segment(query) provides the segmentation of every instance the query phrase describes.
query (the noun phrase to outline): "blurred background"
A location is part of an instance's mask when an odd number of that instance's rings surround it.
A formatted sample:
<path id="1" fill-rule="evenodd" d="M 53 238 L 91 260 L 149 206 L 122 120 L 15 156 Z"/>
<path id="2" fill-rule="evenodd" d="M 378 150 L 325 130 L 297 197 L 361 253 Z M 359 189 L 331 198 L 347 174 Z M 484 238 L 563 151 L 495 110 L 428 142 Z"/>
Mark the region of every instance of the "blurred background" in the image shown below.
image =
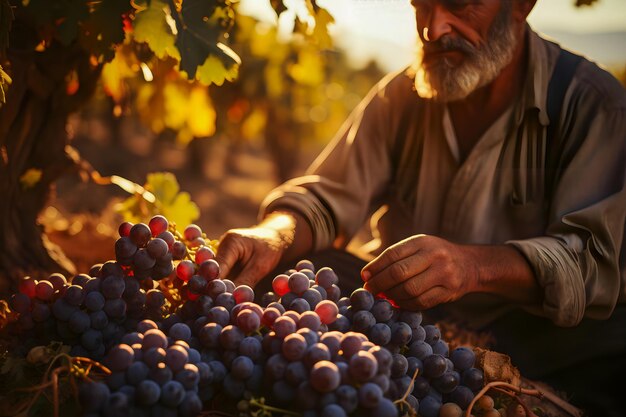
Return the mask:
<path id="1" fill-rule="evenodd" d="M 268 191 L 286 179 L 302 173 L 331 138 L 357 103 L 385 73 L 403 68 L 410 62 L 415 50 L 416 37 L 413 12 L 408 0 L 330 0 L 317 2 L 331 13 L 334 23 L 329 20 L 329 39 L 320 34 L 316 46 L 294 33 L 298 0 L 278 19 L 268 1 L 241 0 L 229 45 L 243 60 L 236 81 L 207 87 L 171 76 L 172 62 L 158 62 L 149 67 L 140 61 L 142 49 L 131 45 L 120 46 L 113 61 L 105 65 L 97 92 L 87 105 L 71 117 L 67 129 L 81 158 L 104 176 L 117 175 L 139 184 L 159 182 L 168 186 L 171 212 L 184 212 L 179 221 L 194 221 L 212 238 L 218 238 L 227 229 L 255 224 L 259 204 Z M 139 200 L 118 187 L 82 181 L 80 175 L 66 175 L 57 182 L 55 195 L 40 220 L 51 240 L 59 244 L 81 272 L 97 261 L 111 258 L 117 225 L 122 218 L 137 219 Z M 533 28 L 597 62 L 626 82 L 626 0 L 600 0 L 590 7 L 574 7 L 574 0 L 539 0 L 528 21 Z M 172 173 L 165 176 L 148 176 L 158 172 Z"/>

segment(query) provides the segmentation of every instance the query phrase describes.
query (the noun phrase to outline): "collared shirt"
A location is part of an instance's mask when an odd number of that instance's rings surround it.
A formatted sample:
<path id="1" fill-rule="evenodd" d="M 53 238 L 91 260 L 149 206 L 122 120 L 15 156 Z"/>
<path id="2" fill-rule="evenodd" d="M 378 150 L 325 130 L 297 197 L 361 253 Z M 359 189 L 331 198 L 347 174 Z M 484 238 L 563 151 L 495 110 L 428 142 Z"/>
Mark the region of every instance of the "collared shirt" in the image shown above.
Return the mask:
<path id="1" fill-rule="evenodd" d="M 545 295 L 540 305 L 523 307 L 536 314 L 546 316 L 562 327 L 576 325 L 584 317 L 601 319 L 609 317 L 617 302 L 626 302 L 626 255 L 622 243 L 626 226 L 626 92 L 616 79 L 586 59 L 580 64 L 567 91 L 558 123 L 570 144 L 580 144 L 562 172 L 551 196 L 544 196 L 546 180 L 546 128 L 549 122 L 546 107 L 547 88 L 559 51 L 559 46 L 541 38 L 528 27 L 528 65 L 522 92 L 516 102 L 496 120 L 477 142 L 465 160 L 460 161 L 454 130 L 445 105 L 417 97 L 412 80 L 405 72 L 390 75 L 383 79 L 358 106 L 330 145 L 322 152 L 304 176 L 287 182 L 273 191 L 262 205 L 261 214 L 286 206 L 302 213 L 312 226 L 316 249 L 345 245 L 371 216 L 376 222 L 382 248 L 418 233 L 436 235 L 458 243 L 473 244 L 511 244 L 525 255 Z M 470 294 L 445 308 L 477 324 L 485 323 L 512 307 L 503 300 L 489 294 Z"/>

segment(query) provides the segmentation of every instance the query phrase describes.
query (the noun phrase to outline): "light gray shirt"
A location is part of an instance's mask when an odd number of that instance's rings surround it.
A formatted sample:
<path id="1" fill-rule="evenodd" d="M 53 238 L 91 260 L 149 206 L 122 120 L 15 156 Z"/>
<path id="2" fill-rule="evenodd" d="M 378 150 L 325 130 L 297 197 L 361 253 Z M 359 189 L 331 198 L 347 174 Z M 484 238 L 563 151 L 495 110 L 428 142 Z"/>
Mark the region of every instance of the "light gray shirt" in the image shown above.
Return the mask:
<path id="1" fill-rule="evenodd" d="M 609 317 L 617 303 L 626 301 L 626 255 L 622 245 L 626 221 L 626 91 L 612 76 L 586 59 L 579 65 L 565 96 L 559 123 L 569 145 L 579 143 L 572 158 L 560 175 L 552 196 L 544 198 L 546 179 L 546 128 L 549 122 L 546 107 L 547 86 L 559 52 L 558 46 L 541 38 L 528 28 L 529 58 L 522 95 L 482 136 L 464 161 L 460 160 L 454 129 L 445 105 L 419 98 L 413 88 L 413 80 L 404 72 L 390 75 L 383 79 L 358 106 L 331 143 L 315 161 L 304 176 L 287 182 L 270 193 L 260 209 L 262 214 L 285 206 L 302 213 L 312 226 L 316 249 L 345 246 L 370 216 L 376 221 L 382 248 L 418 233 L 436 235 L 458 243 L 475 244 L 509 244 L 515 246 L 530 263 L 544 295 L 541 305 L 524 307 L 531 312 L 548 317 L 561 326 L 574 326 L 584 317 L 601 319 Z M 446 307 L 452 315 L 457 314 L 475 324 L 485 323 L 512 307 L 503 300 L 489 294 L 470 294 Z"/>

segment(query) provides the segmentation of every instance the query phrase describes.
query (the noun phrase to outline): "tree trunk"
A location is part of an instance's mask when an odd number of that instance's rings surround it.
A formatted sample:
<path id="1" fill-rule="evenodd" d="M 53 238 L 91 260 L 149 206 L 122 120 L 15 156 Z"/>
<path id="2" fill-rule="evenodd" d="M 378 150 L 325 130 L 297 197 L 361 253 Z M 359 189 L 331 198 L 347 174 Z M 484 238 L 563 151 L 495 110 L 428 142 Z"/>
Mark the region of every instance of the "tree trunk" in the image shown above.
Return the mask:
<path id="1" fill-rule="evenodd" d="M 66 147 L 69 142 L 66 126 L 69 114 L 74 111 L 92 95 L 99 77 L 101 65 L 91 66 L 89 55 L 76 45 L 68 47 L 53 44 L 43 51 L 9 49 L 7 56 L 9 72 L 13 81 L 8 91 L 6 103 L 0 109 L 0 293 L 6 293 L 14 288 L 17 280 L 21 275 L 55 271 L 73 274 L 74 267 L 61 251 L 46 239 L 41 226 L 37 224 L 37 217 L 46 204 L 56 179 L 73 166 L 66 153 Z M 41 177 L 36 182 L 29 184 L 22 179 L 26 172 L 41 172 Z"/>

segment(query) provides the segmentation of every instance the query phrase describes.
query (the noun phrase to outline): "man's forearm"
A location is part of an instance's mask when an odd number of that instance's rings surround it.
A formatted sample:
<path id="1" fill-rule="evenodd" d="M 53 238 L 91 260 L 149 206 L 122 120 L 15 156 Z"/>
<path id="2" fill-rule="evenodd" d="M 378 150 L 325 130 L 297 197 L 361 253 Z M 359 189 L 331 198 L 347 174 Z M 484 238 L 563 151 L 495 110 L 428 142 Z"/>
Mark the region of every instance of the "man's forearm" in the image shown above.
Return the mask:
<path id="1" fill-rule="evenodd" d="M 268 214 L 263 220 L 261 225 L 277 230 L 280 234 L 286 248 L 282 256 L 283 261 L 293 260 L 304 255 L 312 250 L 313 246 L 313 233 L 308 221 L 298 212 L 282 208 Z"/>
<path id="2" fill-rule="evenodd" d="M 474 291 L 494 294 L 522 304 L 540 304 L 542 300 L 542 294 L 532 269 L 524 256 L 512 246 L 506 245 L 491 246 L 467 245 L 464 248 L 469 256 L 474 259 L 476 270 L 478 275 L 476 283 L 477 287 Z"/>

